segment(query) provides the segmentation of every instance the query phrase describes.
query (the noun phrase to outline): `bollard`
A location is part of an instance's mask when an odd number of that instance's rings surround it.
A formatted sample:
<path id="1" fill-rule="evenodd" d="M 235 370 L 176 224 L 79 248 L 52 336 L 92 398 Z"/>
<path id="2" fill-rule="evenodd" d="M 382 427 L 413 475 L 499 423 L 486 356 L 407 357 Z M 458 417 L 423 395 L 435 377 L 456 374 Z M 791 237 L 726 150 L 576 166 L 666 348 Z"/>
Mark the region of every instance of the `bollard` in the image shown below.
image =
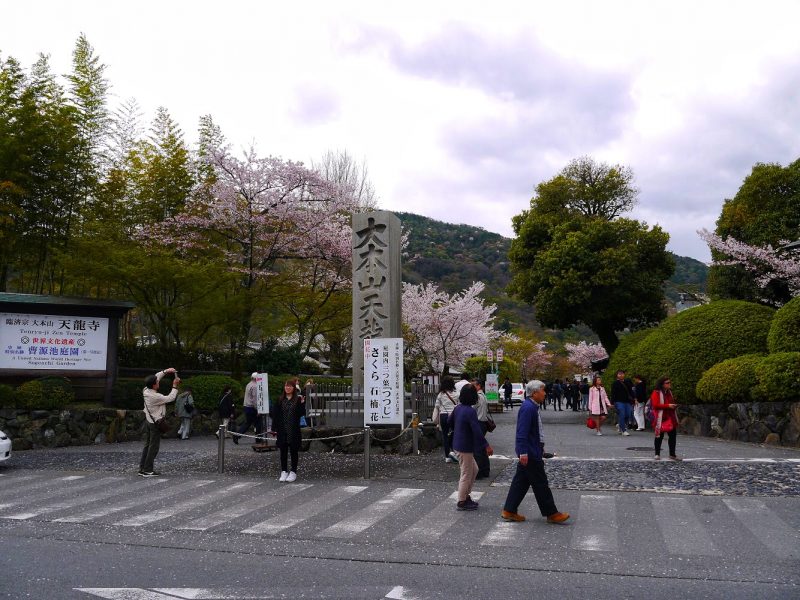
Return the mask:
<path id="1" fill-rule="evenodd" d="M 226 428 L 223 424 L 219 426 L 218 435 L 219 439 L 218 444 L 218 473 L 224 473 L 224 448 L 225 444 Z"/>
<path id="2" fill-rule="evenodd" d="M 419 455 L 419 421 L 417 413 L 412 413 L 412 451 L 414 455 Z"/>
<path id="3" fill-rule="evenodd" d="M 365 425 L 364 432 L 364 479 L 370 479 L 370 427 Z"/>

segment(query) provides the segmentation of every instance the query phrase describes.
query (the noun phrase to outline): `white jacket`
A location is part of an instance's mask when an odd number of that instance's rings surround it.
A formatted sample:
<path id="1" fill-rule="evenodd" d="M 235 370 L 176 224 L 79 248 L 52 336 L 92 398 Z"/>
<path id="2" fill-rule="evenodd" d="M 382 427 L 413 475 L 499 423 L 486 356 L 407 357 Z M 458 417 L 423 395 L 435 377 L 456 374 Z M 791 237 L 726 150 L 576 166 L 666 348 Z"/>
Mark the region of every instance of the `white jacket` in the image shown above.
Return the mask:
<path id="1" fill-rule="evenodd" d="M 166 404 L 175 400 L 179 391 L 174 386 L 172 390 L 168 395 L 164 395 L 150 388 L 143 388 L 143 394 L 144 404 L 147 410 L 144 410 L 146 421 L 152 423 L 164 417 L 166 413 Z M 159 383 L 164 374 L 162 370 L 155 375 Z"/>

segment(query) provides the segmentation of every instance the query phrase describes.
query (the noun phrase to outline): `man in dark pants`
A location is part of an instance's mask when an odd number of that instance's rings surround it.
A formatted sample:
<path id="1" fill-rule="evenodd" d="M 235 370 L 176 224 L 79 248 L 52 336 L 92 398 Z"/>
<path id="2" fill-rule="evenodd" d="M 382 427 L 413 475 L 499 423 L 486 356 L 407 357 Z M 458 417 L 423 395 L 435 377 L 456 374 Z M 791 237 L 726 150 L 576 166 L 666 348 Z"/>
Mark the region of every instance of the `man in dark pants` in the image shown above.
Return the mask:
<path id="1" fill-rule="evenodd" d="M 559 512 L 556 507 L 544 468 L 543 455 L 544 442 L 539 407 L 544 401 L 546 396 L 544 382 L 533 380 L 526 385 L 526 397 L 519 411 L 516 432 L 516 451 L 519 457 L 519 462 L 500 516 L 506 521 L 517 522 L 525 521 L 525 517 L 516 511 L 527 493 L 529 487 L 532 488 L 541 514 L 551 523 L 562 523 L 569 518 L 569 514 Z"/>
<path id="2" fill-rule="evenodd" d="M 508 408 L 513 410 L 513 398 L 512 400 L 513 387 L 509 379 L 510 378 L 506 378 L 504 383 L 502 387 L 504 395 L 504 407 Z"/>
<path id="3" fill-rule="evenodd" d="M 261 422 L 257 410 L 257 381 L 258 373 L 254 371 L 251 375 L 251 381 L 247 384 L 244 395 L 244 413 L 246 421 L 238 430 L 239 434 L 247 433 L 251 426 L 254 427 L 256 436 L 261 436 Z M 235 444 L 239 444 L 239 436 L 233 436 L 233 440 Z M 258 443 L 258 440 L 253 441 Z"/>
<path id="4" fill-rule="evenodd" d="M 171 392 L 167 395 L 163 395 L 158 392 L 160 380 L 166 374 L 176 374 L 175 368 L 170 368 L 149 376 L 145 380 L 145 386 L 143 393 L 146 433 L 145 445 L 142 452 L 138 474 L 143 477 L 152 477 L 160 475 L 154 469 L 154 460 L 160 448 L 161 433 L 155 422 L 165 417 L 166 410 L 164 405 L 175 400 L 177 396 L 180 380 L 176 375 L 173 380 Z"/>
<path id="5" fill-rule="evenodd" d="M 633 403 L 632 392 L 625 382 L 625 371 L 619 370 L 616 374 L 616 378 L 612 385 L 611 396 L 611 401 L 613 402 L 618 414 L 618 421 L 617 425 L 618 433 L 624 436 L 629 436 L 630 434 L 627 430 L 627 425 L 633 416 Z"/>
<path id="6" fill-rule="evenodd" d="M 475 408 L 480 426 L 485 437 L 488 430 L 488 422 L 489 418 L 488 407 L 488 402 L 482 387 L 482 383 L 479 379 L 475 378 L 470 381 L 475 388 L 478 394 L 478 401 L 474 408 Z M 478 466 L 477 479 L 483 479 L 490 476 L 490 462 L 485 448 L 476 448 L 474 452 L 474 458 Z"/>

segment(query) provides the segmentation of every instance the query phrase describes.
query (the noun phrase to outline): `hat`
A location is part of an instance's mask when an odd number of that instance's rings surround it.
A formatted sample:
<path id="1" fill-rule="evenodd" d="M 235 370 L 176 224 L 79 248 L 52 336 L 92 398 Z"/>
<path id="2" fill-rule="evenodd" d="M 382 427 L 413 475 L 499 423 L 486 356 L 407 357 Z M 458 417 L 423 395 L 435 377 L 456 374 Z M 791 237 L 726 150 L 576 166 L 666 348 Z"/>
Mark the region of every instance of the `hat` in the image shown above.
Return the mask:
<path id="1" fill-rule="evenodd" d="M 258 373 L 257 372 L 253 372 L 251 375 L 251 379 L 256 379 L 258 377 Z"/>

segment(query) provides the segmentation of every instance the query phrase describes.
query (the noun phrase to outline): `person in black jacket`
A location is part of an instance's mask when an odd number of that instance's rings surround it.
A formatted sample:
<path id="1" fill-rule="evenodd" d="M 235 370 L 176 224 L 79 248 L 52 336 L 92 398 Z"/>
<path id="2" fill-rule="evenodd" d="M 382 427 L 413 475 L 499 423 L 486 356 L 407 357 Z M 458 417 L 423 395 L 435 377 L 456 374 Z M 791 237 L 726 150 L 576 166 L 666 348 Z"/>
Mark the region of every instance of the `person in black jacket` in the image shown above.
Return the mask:
<path id="1" fill-rule="evenodd" d="M 280 451 L 281 469 L 280 482 L 294 482 L 297 478 L 298 455 L 302 437 L 300 419 L 306 415 L 305 399 L 299 392 L 294 378 L 285 382 L 283 391 L 278 399 L 270 408 L 270 417 L 273 429 L 277 434 L 276 444 Z M 289 454 L 291 454 L 291 470 L 289 470 L 288 462 Z"/>
<path id="2" fill-rule="evenodd" d="M 644 430 L 646 427 L 644 411 L 648 398 L 646 385 L 641 375 L 634 375 L 633 382 L 634 380 L 634 417 L 636 421 L 638 430 Z"/>
<path id="3" fill-rule="evenodd" d="M 629 436 L 630 434 L 627 430 L 627 424 L 633 415 L 633 399 L 631 391 L 625 382 L 625 372 L 621 370 L 616 373 L 616 380 L 612 383 L 611 399 L 617 411 L 618 421 L 617 425 L 619 434 Z"/>

